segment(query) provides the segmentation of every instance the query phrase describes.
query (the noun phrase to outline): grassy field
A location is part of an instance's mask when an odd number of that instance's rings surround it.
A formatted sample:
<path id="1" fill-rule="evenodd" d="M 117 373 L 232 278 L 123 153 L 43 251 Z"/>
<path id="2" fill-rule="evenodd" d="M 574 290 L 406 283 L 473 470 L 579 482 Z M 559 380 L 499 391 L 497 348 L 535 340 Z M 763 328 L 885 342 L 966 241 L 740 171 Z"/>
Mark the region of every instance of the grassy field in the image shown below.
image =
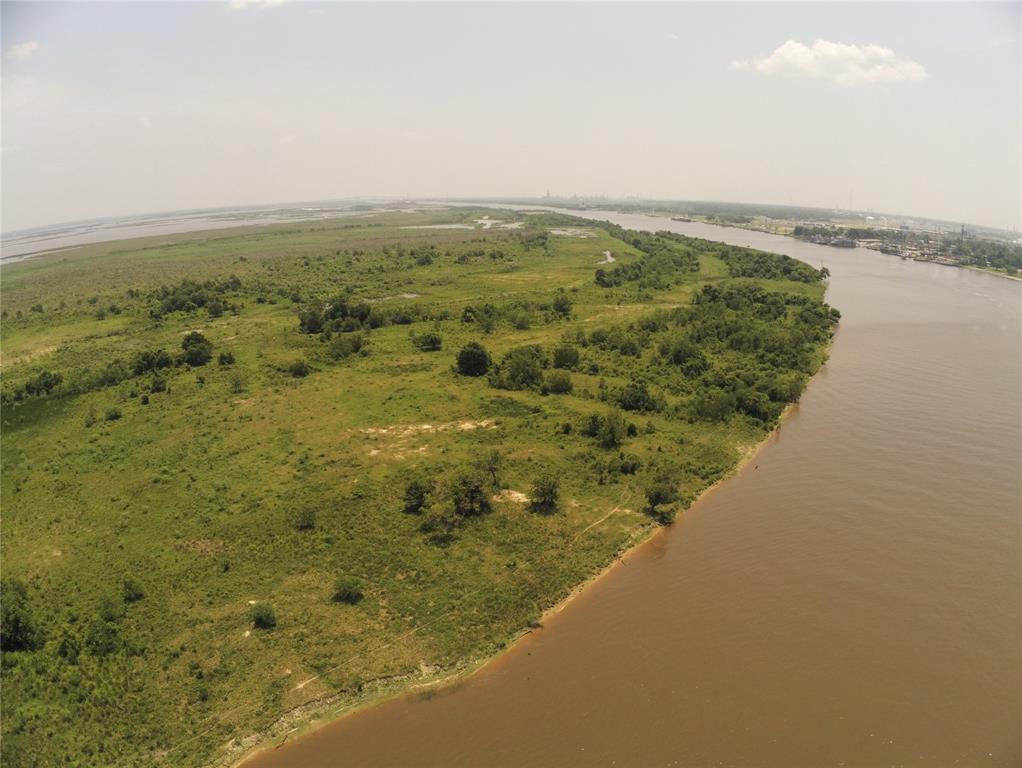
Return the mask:
<path id="1" fill-rule="evenodd" d="M 617 284 L 597 285 L 594 272 L 652 263 L 648 245 L 615 228 L 547 216 L 518 215 L 515 228 L 474 224 L 486 212 L 464 209 L 169 236 L 81 247 L 2 268 L 2 569 L 6 584 L 2 761 L 5 766 L 205 764 L 234 758 L 288 711 L 332 696 L 353 701 L 384 684 L 393 689 L 450 674 L 496 652 L 553 604 L 725 474 L 760 440 L 823 360 L 831 323 L 819 277 L 742 276 L 728 247 L 689 240 L 660 245 L 692 268 L 623 273 Z M 541 382 L 519 389 L 498 388 L 496 378 L 459 375 L 456 355 L 469 342 L 480 342 L 498 364 L 511 349 L 538 344 L 544 357 Z M 299 318 L 335 304 L 339 295 L 371 313 L 357 332 L 302 333 Z M 213 344 L 211 361 L 136 371 L 140 352 L 161 349 L 176 357 L 194 330 Z M 226 282 L 210 294 L 219 305 L 164 310 L 159 289 L 189 280 Z M 484 477 L 490 511 L 453 518 L 448 508 L 459 476 Z M 684 372 L 665 358 L 679 333 L 701 349 L 704 366 Z M 413 476 L 436 481 L 430 503 L 419 515 L 404 510 L 404 489 Z M 567 343 L 580 357 L 565 368 L 573 391 L 552 395 L 554 349 Z M 554 477 L 560 494 L 556 511 L 537 512 L 528 500 L 538 477 Z M 627 431 L 607 441 L 586 432 L 593 416 L 622 419 Z M 362 599 L 333 600 L 338 578 L 357 578 Z M 334 342 L 355 335 L 367 341 L 363 351 L 338 360 Z M 275 627 L 254 626 L 254 605 L 272 606 Z M 441 349 L 423 352 L 413 341 L 430 332 L 441 337 Z M 61 379 L 51 388 L 30 385 L 48 371 Z M 437 519 L 450 523 L 448 541 L 434 536 Z M 778 362 L 787 348 L 799 351 L 796 363 Z M 664 497 L 651 498 L 656 483 L 671 486 Z M 15 619 L 29 628 L 11 641 Z M 704 286 L 733 292 L 718 300 Z"/>

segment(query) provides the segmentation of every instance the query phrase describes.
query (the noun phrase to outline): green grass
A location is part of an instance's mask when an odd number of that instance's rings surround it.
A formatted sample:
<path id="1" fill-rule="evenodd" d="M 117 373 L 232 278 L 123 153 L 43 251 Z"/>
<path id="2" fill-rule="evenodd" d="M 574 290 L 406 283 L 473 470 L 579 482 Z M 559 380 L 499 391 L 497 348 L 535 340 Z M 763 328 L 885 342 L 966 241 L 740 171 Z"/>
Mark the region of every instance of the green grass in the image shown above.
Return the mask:
<path id="1" fill-rule="evenodd" d="M 498 651 L 553 604 L 653 528 L 642 508 L 646 474 L 602 476 L 593 466 L 613 455 L 579 433 L 561 434 L 560 425 L 610 410 L 599 398 L 600 382 L 618 388 L 649 363 L 586 347 L 582 360 L 600 373 L 573 372 L 574 395 L 544 396 L 535 391 L 504 391 L 452 371 L 460 346 L 479 339 L 495 358 L 521 344 L 555 345 L 566 334 L 634 321 L 659 308 L 684 307 L 703 284 L 728 282 L 725 264 L 709 250 L 700 254 L 700 272 L 678 275 L 664 291 L 597 287 L 592 274 L 607 249 L 624 265 L 641 257 L 637 249 L 586 223 L 591 238 L 550 237 L 548 247 L 525 249 L 514 230 L 403 230 L 403 226 L 477 219 L 478 211 L 455 211 L 172 236 L 78 248 L 3 268 L 2 368 L 5 392 L 43 370 L 59 371 L 68 383 L 114 358 L 157 346 L 176 351 L 185 332 L 199 328 L 215 345 L 213 364 L 167 370 L 168 392 L 149 394 L 147 375 L 79 395 L 60 394 L 3 405 L 2 570 L 27 584 L 34 617 L 45 638 L 37 651 L 3 654 L 3 760 L 5 765 L 200 765 L 223 756 L 294 708 L 338 693 L 351 701 L 382 680 L 442 675 Z M 561 512 L 540 516 L 514 500 L 496 500 L 493 513 L 466 523 L 448 547 L 432 546 L 419 530 L 420 518 L 402 512 L 402 484 L 414 472 L 443 478 L 493 448 L 504 457 L 499 487 L 525 493 L 543 470 L 561 473 Z M 628 415 L 641 429 L 623 447 L 649 468 L 668 455 L 685 467 L 679 491 L 688 500 L 735 466 L 743 450 L 761 440 L 769 426 L 739 415 L 720 423 L 694 422 L 665 413 Z M 368 354 L 333 363 L 319 338 L 298 332 L 299 308 L 345 290 L 383 305 L 418 305 L 448 310 L 451 318 L 372 330 Z M 154 323 L 147 292 L 185 278 L 222 278 L 233 272 L 242 279 L 238 314 L 174 313 Z M 464 305 L 483 302 L 548 301 L 562 287 L 573 301 L 573 317 L 517 329 L 502 321 L 491 335 L 460 321 Z M 83 650 L 74 664 L 61 655 L 61 642 L 82 643 L 105 597 L 119 599 L 125 578 L 140 584 L 146 597 L 124 605 L 115 652 L 105 656 Z M 351 606 L 331 599 L 341 575 L 360 579 L 365 597 Z M 442 254 L 429 266 L 416 266 L 394 250 L 433 243 Z M 416 351 L 408 333 L 436 329 L 444 339 L 440 352 Z M 820 299 L 821 284 L 745 281 Z M 253 628 L 252 602 L 274 606 L 276 628 Z M 281 369 L 298 358 L 310 362 L 312 375 L 296 379 Z M 460 252 L 501 249 L 505 258 L 456 261 Z M 294 517 L 304 508 L 315 509 L 315 528 L 300 531 Z M 122 313 L 95 320 L 95 309 L 114 303 Z M 664 389 L 667 402 L 683 406 L 689 395 Z M 236 365 L 217 366 L 220 351 L 232 351 Z M 120 408 L 122 419 L 103 420 L 110 408 Z"/>

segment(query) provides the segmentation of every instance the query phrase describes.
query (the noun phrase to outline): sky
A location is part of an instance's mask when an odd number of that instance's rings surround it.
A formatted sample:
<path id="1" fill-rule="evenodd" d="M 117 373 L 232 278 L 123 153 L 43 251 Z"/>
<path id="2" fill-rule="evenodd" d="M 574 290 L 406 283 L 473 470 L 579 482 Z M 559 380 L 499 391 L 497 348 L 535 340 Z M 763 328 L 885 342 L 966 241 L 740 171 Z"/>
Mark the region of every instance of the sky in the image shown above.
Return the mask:
<path id="1" fill-rule="evenodd" d="M 772 203 L 869 210 L 1017 229 L 1020 225 L 1020 3 L 924 3 L 446 4 L 255 2 L 99 3 L 5 2 L 1 6 L 0 228 L 5 232 L 57 222 L 158 211 L 369 196 L 436 197 L 577 195 Z"/>

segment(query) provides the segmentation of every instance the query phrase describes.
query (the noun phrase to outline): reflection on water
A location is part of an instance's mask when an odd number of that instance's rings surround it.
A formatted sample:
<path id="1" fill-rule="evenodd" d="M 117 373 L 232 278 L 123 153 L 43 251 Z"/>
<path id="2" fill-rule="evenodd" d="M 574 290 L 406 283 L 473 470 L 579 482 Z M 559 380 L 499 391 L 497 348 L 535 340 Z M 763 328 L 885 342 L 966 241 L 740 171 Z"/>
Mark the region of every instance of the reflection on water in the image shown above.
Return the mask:
<path id="1" fill-rule="evenodd" d="M 829 363 L 808 388 L 799 407 L 746 469 L 695 504 L 671 529 L 660 533 L 504 656 L 461 685 L 440 695 L 401 698 L 373 707 L 255 758 L 251 766 L 654 766 L 1017 766 L 1022 764 L 1022 535 L 1019 516 L 1022 455 L 1020 284 L 976 272 L 904 261 L 867 251 L 826 248 L 766 234 L 612 213 L 591 213 L 632 228 L 660 228 L 781 252 L 830 269 L 833 276 L 827 299 L 844 313 Z"/>

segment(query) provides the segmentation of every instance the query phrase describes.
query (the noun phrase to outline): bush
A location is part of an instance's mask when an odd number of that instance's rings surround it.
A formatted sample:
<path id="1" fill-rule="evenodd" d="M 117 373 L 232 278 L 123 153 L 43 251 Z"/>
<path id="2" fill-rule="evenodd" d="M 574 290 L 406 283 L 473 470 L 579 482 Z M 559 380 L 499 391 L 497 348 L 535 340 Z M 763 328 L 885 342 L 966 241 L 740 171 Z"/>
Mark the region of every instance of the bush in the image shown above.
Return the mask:
<path id="1" fill-rule="evenodd" d="M 155 375 L 150 384 L 150 393 L 156 393 L 165 392 L 167 389 L 167 384 L 165 379 Z"/>
<path id="2" fill-rule="evenodd" d="M 217 318 L 223 315 L 224 309 L 223 303 L 218 300 L 214 300 L 207 303 L 206 308 L 210 317 Z"/>
<path id="3" fill-rule="evenodd" d="M 572 392 L 573 388 L 573 383 L 571 377 L 566 371 L 561 370 L 548 371 L 544 379 L 544 387 L 549 393 L 556 394 L 567 394 Z"/>
<path id="4" fill-rule="evenodd" d="M 362 583 L 358 578 L 351 576 L 342 576 L 336 581 L 332 598 L 334 602 L 339 602 L 351 605 L 355 604 L 363 599 L 363 588 Z"/>
<path id="5" fill-rule="evenodd" d="M 288 373 L 295 378 L 302 378 L 308 376 L 311 372 L 311 368 L 305 360 L 296 360 L 290 364 L 287 368 Z"/>
<path id="6" fill-rule="evenodd" d="M 624 417 L 616 411 L 612 411 L 601 418 L 596 433 L 596 439 L 601 448 L 618 448 L 624 440 L 624 436 L 628 430 L 628 424 L 624 424 Z"/>
<path id="7" fill-rule="evenodd" d="M 333 360 L 342 360 L 364 350 L 366 346 L 366 338 L 359 334 L 343 334 L 335 337 L 331 340 L 328 349 L 328 353 Z"/>
<path id="8" fill-rule="evenodd" d="M 123 582 L 123 598 L 125 603 L 133 603 L 143 599 L 146 596 L 143 590 L 136 582 L 131 579 L 125 579 Z"/>
<path id="9" fill-rule="evenodd" d="M 543 382 L 543 369 L 546 363 L 545 355 L 541 347 L 537 345 L 528 345 L 513 348 L 506 353 L 499 364 L 491 374 L 491 384 L 497 388 L 513 390 L 538 389 Z"/>
<path id="10" fill-rule="evenodd" d="M 579 363 L 580 357 L 577 348 L 571 345 L 566 344 L 558 346 L 554 349 L 553 358 L 553 367 L 560 369 L 576 369 Z"/>
<path id="11" fill-rule="evenodd" d="M 251 616 L 255 627 L 259 629 L 271 629 L 277 626 L 277 619 L 273 607 L 267 603 L 258 603 L 251 608 Z"/>
<path id="12" fill-rule="evenodd" d="M 559 506 L 559 481 L 554 475 L 545 475 L 536 479 L 532 486 L 531 492 L 530 509 L 534 512 L 545 514 L 551 514 L 557 511 Z"/>
<path id="13" fill-rule="evenodd" d="M 224 351 L 219 354 L 218 361 L 219 366 L 227 366 L 235 364 L 235 358 L 232 352 Z"/>
<path id="14" fill-rule="evenodd" d="M 420 514 L 428 502 L 433 487 L 430 482 L 417 478 L 409 481 L 406 485 L 404 495 L 403 511 L 408 514 Z"/>
<path id="15" fill-rule="evenodd" d="M 484 376 L 488 371 L 492 362 L 490 356 L 483 346 L 476 342 L 469 342 L 459 351 L 457 359 L 457 369 L 460 374 L 468 376 Z"/>
<path id="16" fill-rule="evenodd" d="M 26 587 L 19 579 L 5 578 L 0 583 L 0 649 L 7 651 L 32 650 L 40 639 L 33 617 Z"/>
<path id="17" fill-rule="evenodd" d="M 122 417 L 122 411 L 118 408 L 114 407 L 107 410 L 105 414 L 105 420 L 109 421 L 113 421 L 118 420 Z"/>
<path id="18" fill-rule="evenodd" d="M 454 513 L 461 518 L 480 516 L 490 511 L 491 507 L 487 489 L 487 484 L 483 476 L 476 472 L 465 472 L 456 478 L 452 484 L 451 493 Z"/>
<path id="19" fill-rule="evenodd" d="M 414 347 L 419 350 L 424 352 L 433 351 L 439 351 L 442 346 L 442 339 L 439 333 L 433 332 L 427 332 L 411 336 L 411 341 Z"/>
<path id="20" fill-rule="evenodd" d="M 566 294 L 560 292 L 555 298 L 553 302 L 553 309 L 558 315 L 565 318 L 570 317 L 572 309 L 572 303 Z"/>
<path id="21" fill-rule="evenodd" d="M 185 335 L 182 341 L 183 357 L 184 362 L 193 367 L 202 366 L 209 362 L 212 358 L 213 345 L 201 332 L 194 331 Z"/>
<path id="22" fill-rule="evenodd" d="M 678 485 L 679 481 L 677 469 L 669 468 L 659 468 L 647 485 L 645 491 L 647 506 L 645 511 L 662 524 L 670 524 L 674 519 L 677 510 L 674 504 L 679 498 Z"/>
<path id="23" fill-rule="evenodd" d="M 616 395 L 617 404 L 625 411 L 641 411 L 646 412 L 660 410 L 659 404 L 650 393 L 644 383 L 631 381 Z"/>
<path id="24" fill-rule="evenodd" d="M 316 525 L 316 514 L 315 510 L 309 507 L 305 507 L 297 511 L 295 518 L 295 527 L 300 531 L 304 531 L 313 530 Z"/>

